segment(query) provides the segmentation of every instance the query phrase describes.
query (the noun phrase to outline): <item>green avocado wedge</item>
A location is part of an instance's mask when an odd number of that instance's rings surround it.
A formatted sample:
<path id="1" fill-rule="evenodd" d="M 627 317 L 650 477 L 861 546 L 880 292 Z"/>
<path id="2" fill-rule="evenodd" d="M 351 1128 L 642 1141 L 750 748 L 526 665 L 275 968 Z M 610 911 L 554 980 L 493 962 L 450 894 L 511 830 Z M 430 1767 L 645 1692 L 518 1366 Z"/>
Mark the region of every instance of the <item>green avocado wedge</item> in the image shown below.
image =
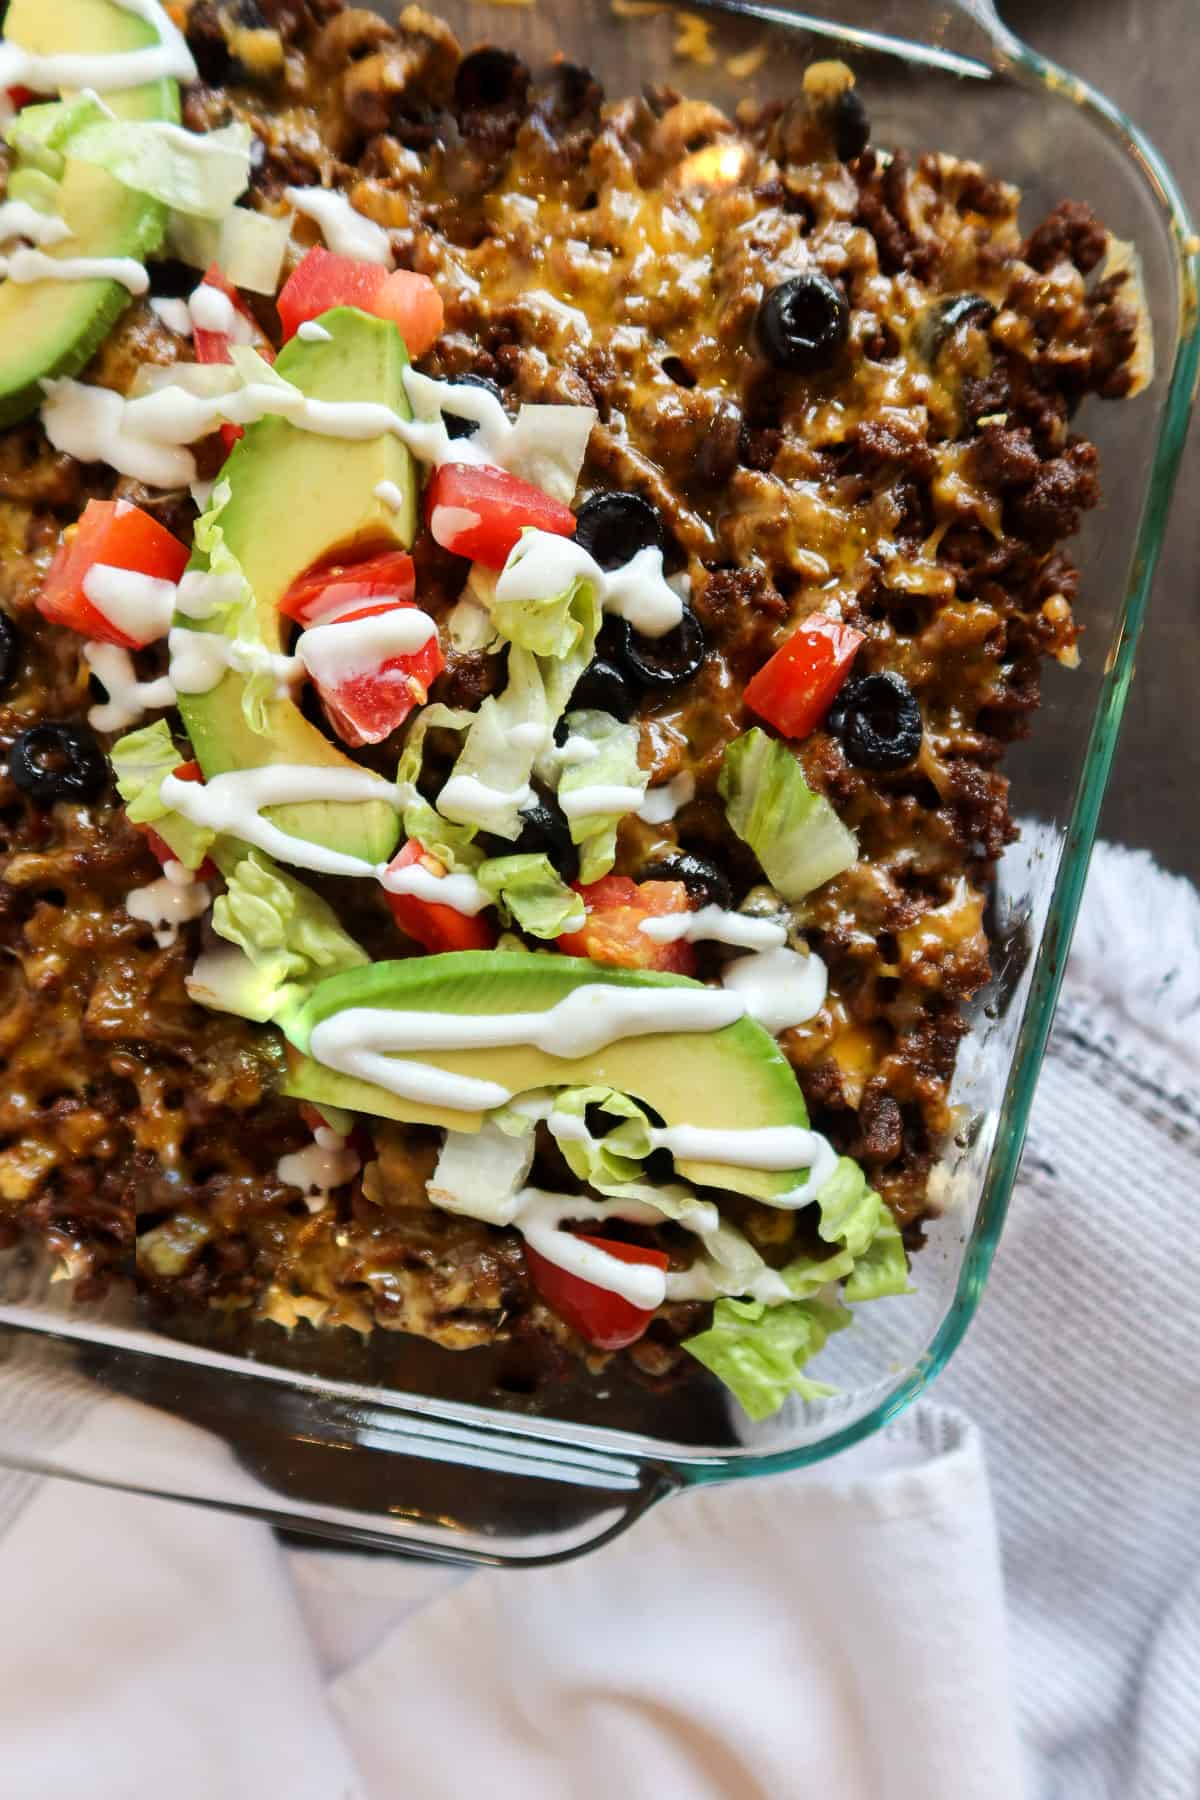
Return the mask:
<path id="1" fill-rule="evenodd" d="M 462 1131 L 478 1131 L 483 1115 L 411 1103 L 377 1085 L 326 1069 L 305 1053 L 312 1031 L 323 1021 L 352 1008 L 382 1008 L 443 1014 L 540 1014 L 582 988 L 701 989 L 701 984 L 681 977 L 606 967 L 583 959 L 516 952 L 456 952 L 348 970 L 319 983 L 288 1029 L 292 1044 L 284 1092 L 296 1098 L 405 1122 Z M 420 1055 L 416 1060 L 453 1073 L 497 1082 L 516 1095 L 540 1088 L 585 1085 L 610 1086 L 650 1106 L 667 1124 L 736 1129 L 808 1125 L 807 1111 L 793 1071 L 769 1032 L 744 1017 L 720 1030 L 623 1038 L 588 1056 L 565 1060 L 528 1045 Z M 767 1201 L 803 1183 L 807 1170 L 771 1172 L 678 1160 L 678 1173 L 697 1186 L 719 1187 Z"/>
<path id="2" fill-rule="evenodd" d="M 411 545 L 416 529 L 416 474 L 410 451 L 391 435 L 359 441 L 308 432 L 277 416 L 250 425 L 224 464 L 221 478 L 231 491 L 218 519 L 226 546 L 238 560 L 254 596 L 253 620 L 237 619 L 238 635 L 274 654 L 285 649 L 279 604 L 295 580 L 313 565 Z M 179 695 L 179 708 L 205 777 L 274 764 L 301 765 L 316 769 L 359 769 L 285 694 L 265 699 L 265 730 L 256 730 L 245 716 L 246 677 L 231 669 L 207 693 Z M 275 364 L 278 374 L 318 401 L 345 403 L 374 401 L 410 417 L 402 376 L 409 358 L 396 326 L 351 308 L 338 308 L 322 316 L 328 339 L 290 341 Z M 388 800 L 348 802 L 310 802 L 271 807 L 264 815 L 282 831 L 375 864 L 389 859 L 399 836 L 399 818 Z M 177 615 L 175 624 L 197 630 L 221 630 L 221 624 Z M 375 492 L 385 482 L 398 489 L 402 504 L 394 509 Z M 207 559 L 198 552 L 189 567 L 204 570 Z"/>
<path id="3" fill-rule="evenodd" d="M 35 411 L 43 399 L 42 380 L 75 375 L 85 366 L 132 298 L 118 282 L 103 279 L 78 282 L 0 283 L 0 426 L 7 426 Z M 57 193 L 57 208 L 73 235 L 45 252 L 55 259 L 130 257 L 142 262 L 163 243 L 167 209 L 159 202 L 126 187 L 99 168 L 69 160 Z M 10 0 L 4 23 L 6 37 L 37 54 L 128 51 L 152 45 L 158 40 L 152 25 L 106 0 Z M 122 119 L 179 122 L 179 85 L 165 78 L 137 88 L 106 93 L 105 104 Z"/>

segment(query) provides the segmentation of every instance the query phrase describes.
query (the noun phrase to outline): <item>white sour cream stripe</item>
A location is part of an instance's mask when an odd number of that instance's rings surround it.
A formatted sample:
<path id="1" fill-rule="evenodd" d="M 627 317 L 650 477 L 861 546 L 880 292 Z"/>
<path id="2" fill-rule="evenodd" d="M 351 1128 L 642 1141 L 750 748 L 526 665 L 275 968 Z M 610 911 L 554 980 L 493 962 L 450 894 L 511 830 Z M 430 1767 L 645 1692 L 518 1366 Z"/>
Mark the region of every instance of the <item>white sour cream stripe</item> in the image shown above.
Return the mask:
<path id="1" fill-rule="evenodd" d="M 403 1098 L 460 1111 L 489 1110 L 508 1103 L 513 1095 L 498 1083 L 450 1073 L 429 1064 L 406 1060 L 414 1055 L 525 1046 L 568 1060 L 586 1057 L 619 1040 L 635 1036 L 718 1031 L 743 1015 L 739 997 L 712 989 L 655 990 L 647 993 L 589 983 L 543 1012 L 494 1015 L 449 1015 L 375 1008 L 348 1008 L 313 1028 L 309 1049 L 315 1059 L 331 1069 L 372 1081 Z"/>
<path id="2" fill-rule="evenodd" d="M 178 625 L 169 631 L 170 676 L 177 693 L 198 694 L 210 692 L 230 669 L 250 676 L 262 674 L 272 677 L 280 694 L 286 694 L 304 671 L 298 657 L 270 651 L 254 641 L 227 638 L 223 633 L 195 631 Z"/>
<path id="3" fill-rule="evenodd" d="M 88 711 L 88 722 L 97 732 L 122 732 L 143 717 L 146 711 L 174 705 L 176 698 L 175 688 L 167 675 L 145 682 L 138 681 L 130 651 L 113 644 L 90 640 L 84 643 L 83 655 L 91 671 L 103 685 L 108 697 L 105 702 L 94 704 Z"/>
<path id="4" fill-rule="evenodd" d="M 143 20 L 157 33 L 158 43 L 126 52 L 36 54 L 9 40 L 0 41 L 0 90 L 24 85 L 39 93 L 89 89 L 99 93 L 124 90 L 166 78 L 189 82 L 197 79 L 197 68 L 183 36 L 157 0 L 110 0 L 116 7 Z"/>
<path id="5" fill-rule="evenodd" d="M 298 1188 L 304 1195 L 309 1211 L 314 1214 L 322 1211 L 328 1202 L 331 1192 L 352 1180 L 362 1166 L 358 1155 L 348 1147 L 345 1137 L 321 1126 L 314 1132 L 314 1143 L 301 1151 L 282 1156 L 277 1165 L 277 1177 L 284 1184 Z"/>
<path id="6" fill-rule="evenodd" d="M 662 824 L 673 820 L 680 809 L 691 801 L 695 794 L 695 783 L 693 775 L 684 771 L 665 784 L 648 790 L 641 804 L 636 810 L 639 818 L 648 824 Z"/>
<path id="7" fill-rule="evenodd" d="M 5 257 L 0 257 L 0 274 L 19 285 L 29 285 L 44 282 L 80 282 L 101 279 L 113 280 L 124 286 L 133 295 L 143 295 L 149 290 L 149 277 L 144 266 L 131 258 L 58 258 L 49 256 L 39 249 L 22 248 Z"/>
<path id="8" fill-rule="evenodd" d="M 130 917 L 151 925 L 159 948 L 166 948 L 175 942 L 181 924 L 201 916 L 212 902 L 211 890 L 192 876 L 180 863 L 173 861 L 167 864 L 162 877 L 146 886 L 133 890 L 125 898 L 125 908 Z"/>
<path id="9" fill-rule="evenodd" d="M 346 196 L 339 192 L 313 187 L 287 187 L 284 197 L 292 207 L 318 225 L 328 249 L 333 253 L 393 269 L 394 261 L 388 236 L 383 228 L 356 210 Z"/>
<path id="10" fill-rule="evenodd" d="M 336 686 L 350 678 L 380 667 L 390 659 L 420 651 L 437 632 L 435 621 L 415 606 L 396 606 L 390 610 L 354 620 L 335 620 L 314 626 L 300 634 L 294 653 L 312 678 L 322 686 Z"/>
<path id="11" fill-rule="evenodd" d="M 83 583 L 84 595 L 113 626 L 141 647 L 167 635 L 176 602 L 176 583 L 123 568 L 96 562 L 86 573 Z"/>
<path id="12" fill-rule="evenodd" d="M 51 244 L 63 241 L 73 235 L 70 228 L 62 218 L 54 214 L 42 213 L 26 202 L 10 200 L 0 203 L 0 244 L 19 237 L 37 245 Z"/>
<path id="13" fill-rule="evenodd" d="M 418 862 L 399 869 L 384 868 L 379 877 L 382 886 L 389 893 L 414 897 L 432 904 L 448 906 L 465 916 L 475 916 L 493 903 L 491 895 L 468 873 L 435 875 Z"/>
<path id="14" fill-rule="evenodd" d="M 774 921 L 720 908 L 711 904 L 692 911 L 662 915 L 641 921 L 639 930 L 658 943 L 711 941 L 748 949 L 768 949 L 785 945 L 787 937 L 786 927 Z"/>
<path id="15" fill-rule="evenodd" d="M 779 947 L 736 959 L 722 973 L 723 987 L 743 999 L 747 1014 L 775 1035 L 815 1016 L 824 1003 L 827 989 L 827 968 L 820 957 Z"/>

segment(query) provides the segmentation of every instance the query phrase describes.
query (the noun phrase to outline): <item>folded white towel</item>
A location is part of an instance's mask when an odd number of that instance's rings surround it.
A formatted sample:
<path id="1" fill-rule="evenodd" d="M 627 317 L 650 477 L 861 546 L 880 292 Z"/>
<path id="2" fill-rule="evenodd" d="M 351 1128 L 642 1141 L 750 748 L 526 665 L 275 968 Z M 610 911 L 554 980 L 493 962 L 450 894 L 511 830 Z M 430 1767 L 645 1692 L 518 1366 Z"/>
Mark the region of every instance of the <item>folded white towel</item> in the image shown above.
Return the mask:
<path id="1" fill-rule="evenodd" d="M 1200 1169 L 1200 901 L 1141 857 L 1109 850 L 1099 853 L 1012 1217 L 980 1318 L 936 1394 L 876 1439 L 813 1471 L 686 1496 L 655 1511 L 627 1537 L 581 1562 L 533 1572 L 468 1574 L 386 1558 L 280 1551 L 265 1528 L 168 1504 L 0 1475 L 0 1580 L 6 1628 L 0 1658 L 0 1792 L 31 1800 L 223 1800 L 448 1797 L 663 1800 L 1020 1800 L 1019 1726 L 1034 1800 L 1194 1800 L 1200 1791 L 1200 1380 L 1193 1342 L 1200 1241 L 1192 1219 Z M 1015 1700 L 982 1433 L 1000 1522 Z"/>

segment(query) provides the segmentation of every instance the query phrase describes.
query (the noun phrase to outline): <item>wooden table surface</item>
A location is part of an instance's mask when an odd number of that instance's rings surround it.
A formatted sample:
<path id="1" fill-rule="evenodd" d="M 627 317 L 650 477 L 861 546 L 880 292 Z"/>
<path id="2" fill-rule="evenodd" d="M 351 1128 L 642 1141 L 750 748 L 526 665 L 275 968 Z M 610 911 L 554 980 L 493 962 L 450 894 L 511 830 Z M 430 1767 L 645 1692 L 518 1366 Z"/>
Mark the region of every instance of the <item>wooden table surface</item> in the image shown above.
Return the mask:
<path id="1" fill-rule="evenodd" d="M 1104 836 L 1151 850 L 1164 865 L 1200 883 L 1200 561 L 1200 431 L 1193 429 L 1185 457 L 1101 829 Z M 1150 135 L 1171 166 L 1195 216 L 1200 209 L 1200 140 L 1194 119 L 1198 13 L 1195 0 L 1015 0 L 997 0 L 1006 21 L 1030 43 L 1103 90 Z"/>

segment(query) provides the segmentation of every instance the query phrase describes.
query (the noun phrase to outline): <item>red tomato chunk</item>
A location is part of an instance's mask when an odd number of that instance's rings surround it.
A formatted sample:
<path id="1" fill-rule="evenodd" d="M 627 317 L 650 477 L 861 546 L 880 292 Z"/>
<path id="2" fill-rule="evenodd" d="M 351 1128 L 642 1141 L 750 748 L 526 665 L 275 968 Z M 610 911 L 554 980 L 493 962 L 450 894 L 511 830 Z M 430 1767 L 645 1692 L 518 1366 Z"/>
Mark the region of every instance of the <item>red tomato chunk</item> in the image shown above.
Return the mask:
<path id="1" fill-rule="evenodd" d="M 654 1316 L 654 1309 L 640 1309 L 622 1296 L 585 1280 L 551 1261 L 526 1244 L 525 1259 L 533 1284 L 547 1305 L 594 1347 L 615 1352 L 641 1338 Z M 664 1252 L 579 1233 L 581 1240 L 625 1264 L 640 1264 L 666 1271 L 669 1259 Z"/>
<path id="2" fill-rule="evenodd" d="M 821 722 L 845 680 L 864 635 L 825 615 L 817 614 L 806 620 L 752 678 L 744 690 L 747 705 L 785 737 L 795 740 L 809 736 Z"/>
<path id="3" fill-rule="evenodd" d="M 91 571 L 99 566 L 124 570 L 155 579 L 178 583 L 190 556 L 185 546 L 147 513 L 127 501 L 89 501 L 77 526 L 67 528 L 36 603 L 45 619 L 76 631 L 87 637 L 130 649 L 143 647 L 164 632 L 136 633 L 109 617 L 86 595 L 85 584 Z"/>
<path id="4" fill-rule="evenodd" d="M 432 953 L 467 950 L 490 949 L 496 942 L 496 929 L 484 914 L 466 915 L 451 907 L 411 895 L 394 894 L 385 890 L 385 897 L 396 923 L 404 933 Z M 445 875 L 445 868 L 437 859 L 427 854 L 417 840 L 409 840 L 389 866 L 389 873 L 419 864 L 435 876 Z"/>
<path id="5" fill-rule="evenodd" d="M 694 947 L 686 941 L 659 943 L 640 929 L 644 920 L 690 911 L 687 887 L 679 881 L 654 881 L 638 884 L 625 877 L 609 876 L 587 886 L 575 885 L 587 908 L 588 919 L 578 931 L 560 936 L 556 942 L 563 953 L 619 967 L 694 975 L 696 964 Z"/>
<path id="6" fill-rule="evenodd" d="M 380 742 L 400 726 L 415 706 L 425 703 L 430 686 L 445 664 L 436 631 L 417 649 L 376 650 L 365 640 L 362 663 L 347 651 L 364 640 L 350 628 L 369 617 L 385 622 L 375 629 L 375 644 L 387 645 L 389 624 L 402 625 L 418 609 L 388 600 L 362 606 L 311 628 L 299 641 L 298 652 L 313 680 L 333 729 L 352 748 Z"/>
<path id="7" fill-rule="evenodd" d="M 565 536 L 574 536 L 577 521 L 571 510 L 532 484 L 495 467 L 448 463 L 437 470 L 426 489 L 426 514 L 434 540 L 449 551 L 499 571 L 527 527 Z"/>

